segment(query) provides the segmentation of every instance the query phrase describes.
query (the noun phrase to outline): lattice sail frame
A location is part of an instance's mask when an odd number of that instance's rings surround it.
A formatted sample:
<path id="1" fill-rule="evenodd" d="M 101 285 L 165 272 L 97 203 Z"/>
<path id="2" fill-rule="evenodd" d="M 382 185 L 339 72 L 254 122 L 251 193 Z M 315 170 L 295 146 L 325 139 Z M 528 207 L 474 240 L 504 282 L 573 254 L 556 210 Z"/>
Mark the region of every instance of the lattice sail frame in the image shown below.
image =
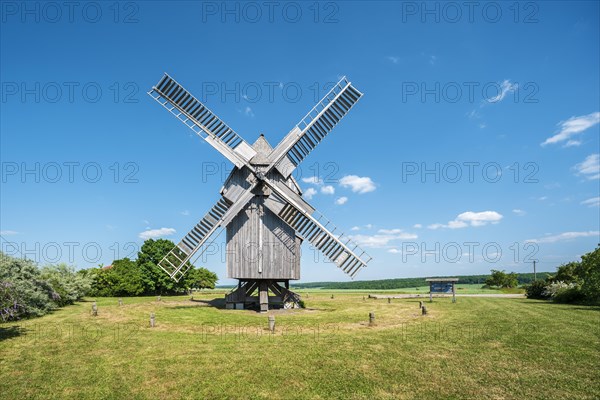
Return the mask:
<path id="1" fill-rule="evenodd" d="M 259 171 L 249 162 L 257 152 L 231 128 L 169 75 L 165 73 L 159 82 L 147 93 L 156 101 L 221 153 L 238 168 L 248 168 L 251 173 L 248 189 L 239 187 L 232 191 L 235 195 L 224 195 L 176 246 L 159 262 L 159 266 L 175 281 L 179 281 L 192 266 L 192 258 L 196 253 L 198 258 L 214 240 L 218 234 L 254 197 L 252 191 L 260 181 L 271 189 L 278 201 L 264 203 L 303 238 L 307 240 L 346 273 L 353 277 L 373 259 L 345 234 L 334 235 L 336 227 L 296 193 L 270 178 L 270 171 L 276 169 L 286 180 L 293 171 L 320 142 L 326 137 L 363 95 L 344 77 L 313 107 L 273 150 L 268 157 L 269 165 L 266 170 Z"/>

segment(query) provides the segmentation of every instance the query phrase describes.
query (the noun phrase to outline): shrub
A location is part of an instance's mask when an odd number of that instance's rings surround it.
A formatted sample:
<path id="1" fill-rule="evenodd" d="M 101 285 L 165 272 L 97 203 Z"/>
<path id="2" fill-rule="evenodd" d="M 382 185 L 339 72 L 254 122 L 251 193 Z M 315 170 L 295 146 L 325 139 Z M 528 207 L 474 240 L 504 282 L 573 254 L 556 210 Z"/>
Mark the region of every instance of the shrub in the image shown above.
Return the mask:
<path id="1" fill-rule="evenodd" d="M 60 299 L 60 295 L 54 290 L 50 284 L 41 278 L 40 272 L 36 266 L 32 261 L 15 258 L 0 253 L 0 282 L 3 288 L 1 294 L 0 303 L 5 311 L 3 313 L 4 319 L 16 319 L 24 317 L 42 316 L 57 306 L 56 302 Z"/>
<path id="2" fill-rule="evenodd" d="M 545 291 L 547 283 L 541 280 L 533 282 L 525 287 L 526 297 L 532 299 L 546 299 L 549 297 L 545 295 Z"/>
<path id="3" fill-rule="evenodd" d="M 554 302 L 565 303 L 574 303 L 582 301 L 585 298 L 580 288 L 576 286 L 572 287 L 561 289 L 556 292 L 553 298 Z"/>

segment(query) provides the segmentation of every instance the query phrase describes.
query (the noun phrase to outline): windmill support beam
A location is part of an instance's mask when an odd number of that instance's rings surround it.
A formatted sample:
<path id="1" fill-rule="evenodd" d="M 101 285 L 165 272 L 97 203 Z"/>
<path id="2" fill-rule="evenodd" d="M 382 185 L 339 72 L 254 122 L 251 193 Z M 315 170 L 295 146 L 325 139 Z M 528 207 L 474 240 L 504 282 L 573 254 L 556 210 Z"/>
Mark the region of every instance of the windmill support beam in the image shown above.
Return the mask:
<path id="1" fill-rule="evenodd" d="M 240 279 L 237 287 L 225 296 L 226 306 L 227 309 L 257 309 L 261 312 L 266 312 L 271 308 L 299 308 L 301 298 L 298 294 L 289 290 L 289 280 L 246 279 Z"/>

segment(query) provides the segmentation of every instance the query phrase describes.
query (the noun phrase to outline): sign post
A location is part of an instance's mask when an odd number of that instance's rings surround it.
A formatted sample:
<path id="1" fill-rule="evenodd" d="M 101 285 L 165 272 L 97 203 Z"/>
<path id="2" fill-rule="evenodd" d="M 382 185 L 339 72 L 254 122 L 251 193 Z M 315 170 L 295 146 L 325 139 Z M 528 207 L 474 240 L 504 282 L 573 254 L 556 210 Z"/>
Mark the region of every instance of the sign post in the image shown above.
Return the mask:
<path id="1" fill-rule="evenodd" d="M 455 303 L 456 301 L 456 292 L 455 283 L 458 282 L 458 278 L 427 278 L 426 281 L 429 282 L 430 288 L 430 293 L 429 291 L 430 299 L 432 303 L 433 293 L 452 293 L 452 302 Z"/>

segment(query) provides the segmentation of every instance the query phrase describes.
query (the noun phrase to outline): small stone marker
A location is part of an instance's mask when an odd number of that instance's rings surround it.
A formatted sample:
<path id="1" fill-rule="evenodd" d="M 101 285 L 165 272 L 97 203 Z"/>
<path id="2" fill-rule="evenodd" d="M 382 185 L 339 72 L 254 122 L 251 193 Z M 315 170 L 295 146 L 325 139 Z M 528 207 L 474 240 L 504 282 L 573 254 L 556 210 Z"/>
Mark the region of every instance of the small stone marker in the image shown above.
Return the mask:
<path id="1" fill-rule="evenodd" d="M 388 304 L 391 303 L 391 299 L 392 298 L 388 297 Z"/>
<path id="2" fill-rule="evenodd" d="M 268 319 L 269 329 L 272 334 L 273 333 L 275 332 L 275 317 L 271 315 L 269 317 L 268 315 Z"/>
<path id="3" fill-rule="evenodd" d="M 334 295 L 332 293 L 331 298 L 332 299 L 334 299 Z"/>
<path id="4" fill-rule="evenodd" d="M 122 306 L 123 304 L 123 302 L 121 298 L 118 299 L 119 306 Z"/>
<path id="5" fill-rule="evenodd" d="M 155 327 L 155 315 L 156 314 L 152 313 L 150 315 L 150 327 Z"/>
<path id="6" fill-rule="evenodd" d="M 92 316 L 97 316 L 98 312 L 97 306 L 96 302 L 93 302 L 92 307 Z"/>
<path id="7" fill-rule="evenodd" d="M 422 308 L 423 306 L 423 301 L 419 301 L 419 308 Z"/>
<path id="8" fill-rule="evenodd" d="M 157 301 L 160 302 L 161 302 L 161 298 L 160 294 L 157 298 Z"/>
<path id="9" fill-rule="evenodd" d="M 370 312 L 369 315 L 369 326 L 374 326 L 375 324 L 375 314 L 374 312 Z"/>
<path id="10" fill-rule="evenodd" d="M 423 305 L 421 309 L 422 311 L 422 315 L 426 315 L 427 314 L 427 310 L 425 305 Z"/>

